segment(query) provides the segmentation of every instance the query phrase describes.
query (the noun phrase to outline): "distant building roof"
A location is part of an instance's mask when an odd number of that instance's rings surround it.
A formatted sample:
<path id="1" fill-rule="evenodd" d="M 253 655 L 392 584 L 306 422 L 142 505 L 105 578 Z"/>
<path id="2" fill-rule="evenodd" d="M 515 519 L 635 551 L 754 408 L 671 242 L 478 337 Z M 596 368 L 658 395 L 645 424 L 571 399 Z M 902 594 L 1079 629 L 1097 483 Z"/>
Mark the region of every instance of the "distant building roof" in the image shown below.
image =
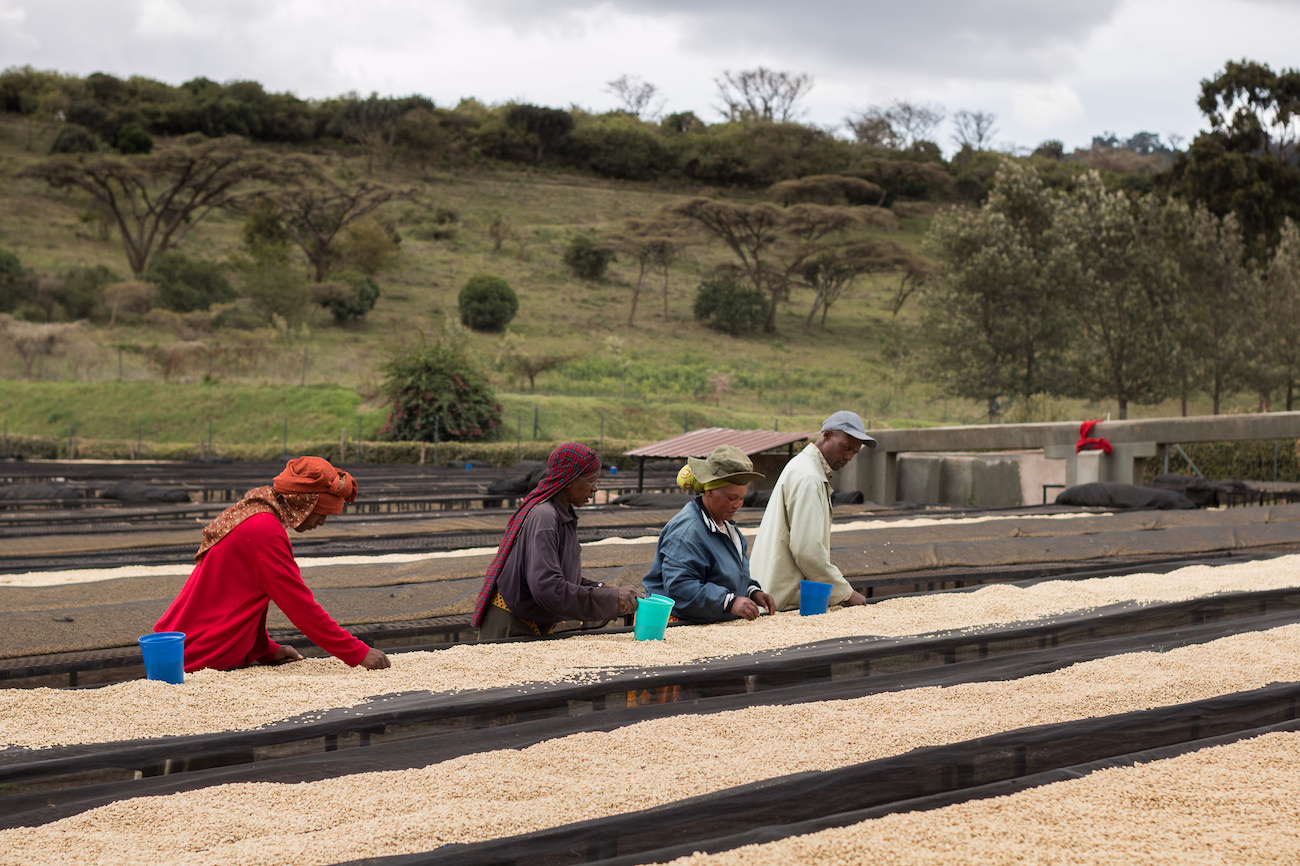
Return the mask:
<path id="1" fill-rule="evenodd" d="M 707 457 L 716 446 L 723 444 L 733 445 L 749 456 L 807 439 L 810 434 L 806 432 L 780 432 L 764 430 L 751 430 L 745 431 L 714 427 L 700 429 L 624 452 L 626 456 L 666 458 Z"/>

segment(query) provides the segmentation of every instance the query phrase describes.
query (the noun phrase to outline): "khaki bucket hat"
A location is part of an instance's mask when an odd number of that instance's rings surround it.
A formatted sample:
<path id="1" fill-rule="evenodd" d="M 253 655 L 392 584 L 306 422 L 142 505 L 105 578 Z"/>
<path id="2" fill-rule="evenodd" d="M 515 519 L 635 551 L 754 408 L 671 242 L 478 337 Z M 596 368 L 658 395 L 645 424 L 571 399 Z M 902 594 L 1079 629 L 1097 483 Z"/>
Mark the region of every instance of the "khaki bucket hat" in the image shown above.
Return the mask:
<path id="1" fill-rule="evenodd" d="M 740 449 L 730 445 L 718 445 L 706 459 L 688 458 L 688 463 L 693 477 L 703 485 L 719 480 L 723 480 L 735 484 L 746 484 L 762 480 L 765 476 L 753 471 L 752 461 Z"/>

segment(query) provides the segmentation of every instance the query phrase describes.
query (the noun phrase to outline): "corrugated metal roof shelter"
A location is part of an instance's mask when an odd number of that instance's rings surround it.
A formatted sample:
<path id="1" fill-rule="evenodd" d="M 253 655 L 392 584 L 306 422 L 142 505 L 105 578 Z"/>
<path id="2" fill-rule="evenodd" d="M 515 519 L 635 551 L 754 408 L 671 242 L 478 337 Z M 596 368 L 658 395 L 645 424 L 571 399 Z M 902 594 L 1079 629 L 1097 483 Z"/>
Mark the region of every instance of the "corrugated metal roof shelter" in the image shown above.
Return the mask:
<path id="1" fill-rule="evenodd" d="M 683 459 L 689 457 L 706 458 L 718 445 L 726 444 L 735 446 L 750 456 L 808 439 L 810 434 L 806 432 L 785 432 L 762 430 L 740 430 L 712 427 L 688 432 L 675 437 L 646 445 L 624 452 L 625 456 L 639 457 L 638 492 L 644 488 L 644 467 L 646 458 Z"/>

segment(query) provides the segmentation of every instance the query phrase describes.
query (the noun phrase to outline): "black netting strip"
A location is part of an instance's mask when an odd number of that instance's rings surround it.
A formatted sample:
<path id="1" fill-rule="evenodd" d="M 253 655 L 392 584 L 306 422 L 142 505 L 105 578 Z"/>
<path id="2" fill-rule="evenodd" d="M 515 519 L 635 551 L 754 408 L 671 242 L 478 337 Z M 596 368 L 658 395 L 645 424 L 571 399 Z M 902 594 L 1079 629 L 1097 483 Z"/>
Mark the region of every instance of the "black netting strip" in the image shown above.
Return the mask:
<path id="1" fill-rule="evenodd" d="M 368 729 L 367 747 L 326 751 L 328 736 L 317 733 L 309 752 L 285 757 L 272 729 L 128 744 L 68 747 L 51 756 L 45 750 L 25 753 L 26 761 L 0 767 L 0 783 L 10 783 L 0 827 L 42 824 L 119 799 L 189 790 L 216 784 L 247 781 L 302 782 L 364 772 L 420 767 L 476 752 L 509 748 L 516 749 L 578 732 L 610 730 L 639 722 L 685 713 L 706 714 L 760 705 L 782 705 L 853 698 L 873 693 L 981 681 L 1004 681 L 1052 671 L 1094 658 L 1202 643 L 1242 631 L 1266 630 L 1297 621 L 1296 611 L 1282 611 L 1245 620 L 1214 621 L 1153 634 L 1128 635 L 1075 644 L 941 663 L 950 654 L 944 648 L 926 653 L 934 666 L 863 676 L 864 670 L 844 670 L 864 663 L 830 664 L 847 676 L 839 679 L 793 679 L 777 687 L 748 693 L 743 686 L 718 695 L 699 687 L 678 702 L 615 707 L 610 684 L 579 688 L 554 687 L 543 694 L 522 695 L 516 690 L 501 690 L 498 699 L 459 705 L 458 728 L 429 724 L 430 704 L 450 696 L 412 695 L 385 701 L 382 707 L 393 717 L 384 736 L 382 723 Z M 357 717 L 338 709 L 324 719 L 335 737 L 358 728 Z M 101 784 L 92 772 L 111 767 L 142 771 L 146 778 Z M 603 701 L 605 710 L 572 715 L 565 694 Z M 925 643 L 897 641 L 900 658 L 916 658 Z M 259 760 L 262 750 L 272 746 L 278 757 Z M 496 726 L 505 711 L 513 715 L 512 723 Z M 654 689 L 655 683 L 641 678 L 635 685 Z"/>
<path id="2" fill-rule="evenodd" d="M 329 712 L 312 720 L 287 720 L 254 730 L 33 750 L 14 748 L 0 751 L 0 784 L 107 768 L 129 768 L 152 776 L 170 763 L 214 761 L 216 756 L 230 755 L 229 764 L 256 760 L 255 749 L 316 741 L 307 751 L 329 749 L 329 739 L 356 733 L 370 743 L 377 735 L 398 738 L 427 735 L 429 723 L 487 726 L 525 720 L 570 715 L 575 704 L 600 710 L 626 702 L 626 693 L 677 686 L 681 699 L 748 693 L 752 704 L 765 701 L 757 695 L 770 689 L 868 677 L 882 673 L 930 668 L 962 661 L 1097 641 L 1105 638 L 1135 635 L 1134 647 L 1147 644 L 1141 635 L 1223 620 L 1242 620 L 1226 624 L 1221 634 L 1258 630 L 1260 613 L 1273 610 L 1278 616 L 1264 618 L 1275 625 L 1295 621 L 1300 613 L 1300 590 L 1279 590 L 1260 593 L 1236 593 L 1150 607 L 1120 606 L 1070 614 L 1036 625 L 997 630 L 892 639 L 865 637 L 834 640 L 690 665 L 614 672 L 599 682 L 513 687 L 458 693 L 417 693 L 393 696 L 358 707 Z"/>
<path id="3" fill-rule="evenodd" d="M 1077 779 L 1099 770 L 1126 767 L 1174 758 L 1184 754 L 1272 733 L 1300 731 L 1300 720 L 1283 722 L 1126 754 L 1000 781 L 909 799 L 891 802 L 875 807 L 826 815 L 811 820 L 788 824 L 768 826 L 728 836 L 671 846 L 590 862 L 592 866 L 633 866 L 666 862 L 698 852 L 711 854 L 751 845 L 768 843 L 838 827 L 844 827 L 893 814 L 931 810 L 970 801 L 1011 795 L 1040 786 Z"/>
<path id="4" fill-rule="evenodd" d="M 531 866 L 559 866 L 620 858 L 623 863 L 662 862 L 668 851 L 702 850 L 710 840 L 727 838 L 726 848 L 752 833 L 748 841 L 772 841 L 758 836 L 767 828 L 836 826 L 862 819 L 845 817 L 867 810 L 893 811 L 890 804 L 953 793 L 1089 763 L 1116 759 L 1136 753 L 1293 721 L 1300 696 L 1300 683 L 1290 683 L 1178 706 L 1018 730 L 956 744 L 915 750 L 905 754 L 831 771 L 805 773 L 754 783 L 645 810 L 475 844 L 451 845 L 427 852 L 350 861 L 342 866 L 448 866 L 527 863 Z M 775 839 L 794 833 L 777 829 Z"/>

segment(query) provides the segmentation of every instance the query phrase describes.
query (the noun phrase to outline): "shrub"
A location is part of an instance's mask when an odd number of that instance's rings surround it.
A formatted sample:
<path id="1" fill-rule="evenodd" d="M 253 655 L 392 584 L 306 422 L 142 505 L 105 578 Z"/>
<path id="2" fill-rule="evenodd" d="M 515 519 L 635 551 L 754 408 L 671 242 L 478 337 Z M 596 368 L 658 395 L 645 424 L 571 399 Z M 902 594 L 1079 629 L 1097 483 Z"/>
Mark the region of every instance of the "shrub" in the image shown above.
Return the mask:
<path id="1" fill-rule="evenodd" d="M 12 312 L 34 299 L 36 292 L 36 280 L 12 252 L 0 250 L 0 312 Z"/>
<path id="2" fill-rule="evenodd" d="M 153 139 L 139 122 L 129 122 L 120 127 L 117 131 L 116 136 L 117 149 L 123 154 L 147 154 L 151 152 L 153 147 Z"/>
<path id="3" fill-rule="evenodd" d="M 768 311 L 767 300 L 763 292 L 742 280 L 735 273 L 723 273 L 701 282 L 693 308 L 695 319 L 716 330 L 735 335 L 754 332 L 765 323 Z"/>
<path id="4" fill-rule="evenodd" d="M 120 278 L 104 265 L 75 267 L 66 272 L 54 297 L 72 319 L 89 319 L 100 305 L 103 287 L 108 284 L 117 282 Z"/>
<path id="5" fill-rule="evenodd" d="M 103 145 L 99 138 L 92 132 L 86 128 L 77 124 L 66 124 L 60 130 L 49 150 L 50 154 L 92 153 L 100 151 Z"/>
<path id="6" fill-rule="evenodd" d="M 600 246 L 588 235 L 578 235 L 570 240 L 563 255 L 563 261 L 570 268 L 574 275 L 582 279 L 594 281 L 604 277 L 610 262 L 615 258 L 614 250 Z"/>
<path id="7" fill-rule="evenodd" d="M 361 319 L 373 308 L 381 292 L 376 282 L 368 275 L 352 272 L 346 272 L 336 276 L 333 281 L 319 284 L 313 292 L 313 299 L 321 306 L 329 309 L 336 323 L 341 324 L 351 320 Z"/>
<path id="8" fill-rule="evenodd" d="M 500 425 L 501 409 L 485 375 L 474 368 L 465 353 L 454 346 L 441 342 L 410 349 L 397 354 L 384 364 L 382 371 L 386 377 L 383 387 L 391 406 L 389 417 L 381 433 L 389 439 L 413 441 L 456 440 L 479 440 L 493 438 Z"/>
<path id="9" fill-rule="evenodd" d="M 171 250 L 154 256 L 142 276 L 147 281 L 158 287 L 157 305 L 178 312 L 206 310 L 214 303 L 220 303 L 232 300 L 236 297 L 236 292 L 218 263 L 200 259 L 192 259 L 179 251 Z"/>
<path id="10" fill-rule="evenodd" d="M 518 300 L 515 292 L 503 278 L 485 274 L 471 277 L 460 292 L 458 299 L 458 308 L 462 324 L 474 330 L 499 332 L 503 330 L 515 316 L 518 308 Z"/>
<path id="11" fill-rule="evenodd" d="M 371 215 L 354 221 L 345 228 L 336 245 L 337 259 L 348 271 L 358 271 L 365 275 L 372 276 L 394 267 L 400 257 L 401 236 L 391 222 L 379 216 Z"/>

